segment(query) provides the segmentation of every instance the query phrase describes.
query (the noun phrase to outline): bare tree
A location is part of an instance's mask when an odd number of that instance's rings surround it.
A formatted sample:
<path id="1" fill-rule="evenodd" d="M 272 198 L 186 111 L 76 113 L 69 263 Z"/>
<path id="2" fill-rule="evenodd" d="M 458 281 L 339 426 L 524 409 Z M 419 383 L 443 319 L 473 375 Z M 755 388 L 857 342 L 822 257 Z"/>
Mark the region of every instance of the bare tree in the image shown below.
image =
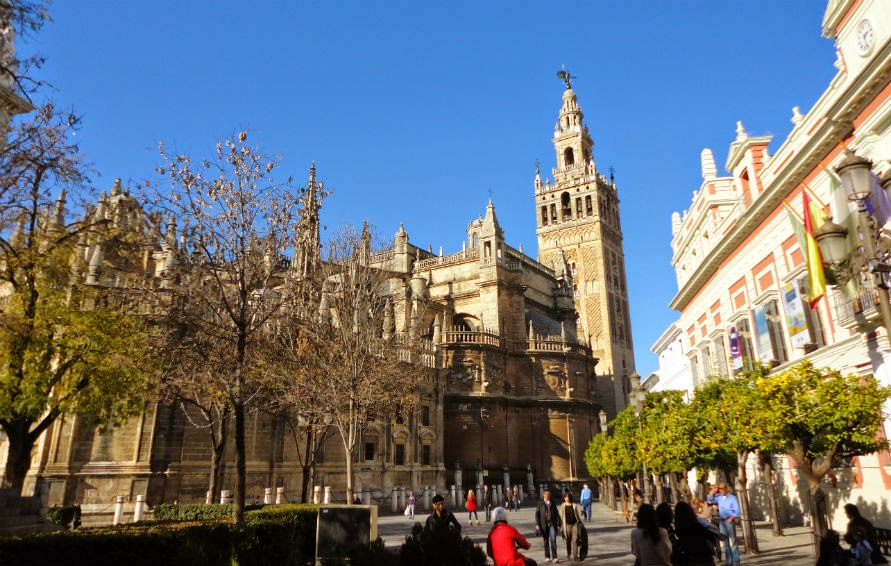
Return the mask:
<path id="1" fill-rule="evenodd" d="M 370 236 L 366 227 L 360 236 L 350 227 L 329 242 L 328 260 L 320 265 L 315 277 L 303 283 L 314 285 L 317 292 L 305 292 L 299 295 L 301 303 L 287 311 L 293 317 L 292 322 L 281 326 L 297 329 L 293 334 L 279 333 L 280 343 L 277 359 L 280 388 L 297 412 L 331 427 L 340 437 L 345 460 L 347 502 L 353 499 L 353 464 L 356 445 L 367 422 L 374 419 L 396 419 L 410 411 L 415 402 L 418 383 L 426 376 L 423 356 L 427 353 L 409 331 L 397 336 L 391 295 L 395 275 L 371 265 Z"/>
<path id="2" fill-rule="evenodd" d="M 187 321 L 190 332 L 201 337 L 199 343 L 214 350 L 227 366 L 213 383 L 230 408 L 233 416 L 236 463 L 235 506 L 237 523 L 244 520 L 246 458 L 245 449 L 245 408 L 260 390 L 262 377 L 258 364 L 259 354 L 269 334 L 263 330 L 268 321 L 279 311 L 286 293 L 288 263 L 282 254 L 293 245 L 300 204 L 300 194 L 290 189 L 291 181 L 278 182 L 271 175 L 281 161 L 279 157 L 267 157 L 248 145 L 246 132 L 217 143 L 215 153 L 211 158 L 193 162 L 188 155 L 171 153 L 161 143 L 160 154 L 164 162 L 157 172 L 169 179 L 170 192 L 157 197 L 154 204 L 160 212 L 180 219 L 182 242 L 177 248 L 173 228 L 168 228 L 168 246 L 173 252 L 164 274 L 179 317 Z"/>

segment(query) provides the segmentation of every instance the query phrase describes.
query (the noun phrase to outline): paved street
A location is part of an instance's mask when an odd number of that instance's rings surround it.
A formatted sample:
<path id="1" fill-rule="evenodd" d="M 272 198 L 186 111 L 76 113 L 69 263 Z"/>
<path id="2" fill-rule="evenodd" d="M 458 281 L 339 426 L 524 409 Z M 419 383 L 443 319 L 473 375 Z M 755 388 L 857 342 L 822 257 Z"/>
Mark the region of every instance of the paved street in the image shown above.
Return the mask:
<path id="1" fill-rule="evenodd" d="M 593 521 L 588 524 L 590 548 L 589 555 L 584 563 L 606 566 L 631 566 L 634 557 L 630 554 L 630 531 L 632 527 L 621 519 L 617 520 L 613 511 L 604 505 L 594 503 L 593 508 Z M 753 565 L 813 566 L 814 560 L 812 551 L 810 530 L 801 526 L 784 529 L 785 537 L 773 537 L 768 525 L 759 525 L 756 530 L 761 554 L 742 556 L 742 564 Z M 544 555 L 542 540 L 534 534 L 534 507 L 528 501 L 526 507 L 517 512 L 509 512 L 509 521 L 532 543 L 532 549 L 523 553 L 543 565 Z M 387 546 L 398 546 L 404 542 L 405 535 L 409 533 L 412 523 L 403 515 L 387 515 L 379 518 L 378 533 L 384 540 Z M 485 540 L 491 526 L 484 521 L 483 513 L 479 514 L 483 522 L 481 526 L 467 526 L 466 514 L 463 510 L 455 514 L 462 522 L 462 534 L 471 537 L 484 548 Z M 426 513 L 416 515 L 416 521 L 422 522 L 428 517 Z M 565 552 L 565 544 L 558 537 L 558 547 Z M 562 553 L 561 561 L 567 557 Z"/>

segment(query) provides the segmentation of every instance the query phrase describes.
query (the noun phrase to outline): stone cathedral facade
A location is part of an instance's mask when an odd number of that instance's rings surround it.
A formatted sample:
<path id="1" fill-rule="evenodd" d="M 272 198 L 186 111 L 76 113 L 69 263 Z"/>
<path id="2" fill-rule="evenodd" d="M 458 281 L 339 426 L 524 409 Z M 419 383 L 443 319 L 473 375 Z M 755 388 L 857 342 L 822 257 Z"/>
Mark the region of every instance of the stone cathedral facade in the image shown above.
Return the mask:
<path id="1" fill-rule="evenodd" d="M 591 153 L 592 143 L 573 92 L 567 85 L 554 140 L 558 160 L 553 182 L 536 177 L 534 186 L 540 259 L 533 259 L 507 243 L 491 200 L 480 217 L 465 228 L 466 246 L 459 252 L 440 256 L 411 244 L 407 231 L 400 225 L 389 247 L 369 255 L 368 262 L 390 274 L 395 332 L 416 332 L 428 343 L 431 354 L 414 411 L 397 422 L 368 422 L 355 454 L 355 487 L 367 501 L 387 502 L 394 488 L 447 490 L 453 485 L 465 489 L 482 485 L 519 484 L 534 494 L 541 484 L 585 480 L 584 452 L 592 436 L 600 432 L 601 410 L 611 419 L 624 403 L 621 377 L 634 370 L 616 186 L 597 172 Z M 146 495 L 147 503 L 205 501 L 211 453 L 206 433 L 185 405 L 148 402 L 142 415 L 119 428 L 101 434 L 80 417 L 61 418 L 39 441 L 26 490 L 45 492 L 49 505 L 82 504 L 86 513 L 110 513 L 115 496 Z M 264 488 L 282 487 L 290 501 L 300 496 L 300 454 L 287 425 L 268 414 L 251 414 L 247 435 L 247 496 L 263 495 Z M 331 435 L 322 447 L 312 484 L 332 487 L 332 493 L 342 498 L 345 481 L 340 440 Z M 173 225 L 157 236 L 145 277 L 158 279 L 172 265 L 178 239 Z M 123 207 L 131 218 L 135 202 L 118 183 L 96 212 L 117 219 Z M 302 269 L 319 261 L 318 218 L 291 263 Z M 100 292 L 114 281 L 101 275 L 115 254 L 94 255 L 83 284 Z M 235 476 L 233 463 L 225 468 L 222 489 L 230 489 Z M 311 169 L 309 194 L 320 188 Z M 234 452 L 227 448 L 226 461 L 234 463 Z"/>

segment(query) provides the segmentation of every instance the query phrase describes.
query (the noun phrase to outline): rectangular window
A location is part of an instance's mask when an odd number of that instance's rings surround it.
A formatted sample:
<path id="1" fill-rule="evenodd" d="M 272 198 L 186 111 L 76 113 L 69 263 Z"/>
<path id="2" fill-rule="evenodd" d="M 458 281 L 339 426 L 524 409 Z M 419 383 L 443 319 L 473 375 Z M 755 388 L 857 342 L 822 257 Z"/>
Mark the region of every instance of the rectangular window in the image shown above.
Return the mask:
<path id="1" fill-rule="evenodd" d="M 541 208 L 541 217 L 542 225 L 547 226 L 549 222 L 547 206 L 543 205 Z"/>
<path id="2" fill-rule="evenodd" d="M 714 351 L 714 365 L 716 374 L 722 377 L 727 377 L 727 368 L 725 351 L 723 339 L 720 337 L 715 339 L 713 343 Z"/>
<path id="3" fill-rule="evenodd" d="M 788 356 L 785 338 L 781 318 L 779 313 L 777 301 L 772 299 L 765 307 L 770 337 L 771 345 L 773 349 L 776 361 L 781 364 L 788 361 Z"/>
<path id="4" fill-rule="evenodd" d="M 581 218 L 582 216 L 582 200 L 581 198 L 577 198 L 575 199 L 576 211 L 576 218 Z"/>
<path id="5" fill-rule="evenodd" d="M 557 216 L 557 209 L 555 204 L 551 204 L 550 207 L 550 211 L 551 221 L 552 223 L 556 223 L 558 219 Z"/>
<path id="6" fill-rule="evenodd" d="M 395 446 L 394 465 L 405 465 L 405 444 L 397 443 Z"/>
<path id="7" fill-rule="evenodd" d="M 738 333 L 739 345 L 743 363 L 743 367 L 740 369 L 749 370 L 753 369 L 752 361 L 754 358 L 754 351 L 751 339 L 751 332 L 747 318 L 736 321 L 735 325 Z"/>
<path id="8" fill-rule="evenodd" d="M 590 216 L 593 215 L 593 210 L 592 201 L 590 196 L 586 196 L 585 199 L 585 206 L 586 216 Z"/>
<path id="9" fill-rule="evenodd" d="M 375 442 L 365 442 L 365 450 L 364 459 L 367 461 L 373 461 L 375 458 Z"/>
<path id="10" fill-rule="evenodd" d="M 431 447 L 428 443 L 422 446 L 422 465 L 431 465 Z"/>
<path id="11" fill-rule="evenodd" d="M 421 424 L 424 426 L 430 426 L 430 407 L 425 405 L 421 407 Z"/>

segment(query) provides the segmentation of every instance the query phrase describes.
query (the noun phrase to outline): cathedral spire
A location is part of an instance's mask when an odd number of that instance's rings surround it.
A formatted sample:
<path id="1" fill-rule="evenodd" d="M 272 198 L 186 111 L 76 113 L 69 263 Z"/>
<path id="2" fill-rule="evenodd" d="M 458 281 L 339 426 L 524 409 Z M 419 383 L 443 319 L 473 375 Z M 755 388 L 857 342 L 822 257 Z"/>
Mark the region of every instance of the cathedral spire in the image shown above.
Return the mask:
<path id="1" fill-rule="evenodd" d="M 578 103 L 576 94 L 572 88 L 569 80 L 571 76 L 566 73 L 568 78 L 564 79 L 567 86 L 562 95 L 562 104 L 555 127 L 553 141 L 557 155 L 557 167 L 554 171 L 555 179 L 558 183 L 569 177 L 573 178 L 578 176 L 576 172 L 580 169 L 586 171 L 589 167 L 593 169 L 592 148 L 594 144 L 584 123 L 584 115 Z"/>
<path id="2" fill-rule="evenodd" d="M 294 259 L 292 263 L 292 270 L 296 276 L 308 276 L 313 272 L 320 262 L 320 228 L 319 211 L 321 207 L 321 194 L 324 184 L 316 181 L 316 168 L 313 160 L 309 172 L 308 182 L 303 199 L 303 208 L 301 212 L 301 217 L 298 223 Z"/>

